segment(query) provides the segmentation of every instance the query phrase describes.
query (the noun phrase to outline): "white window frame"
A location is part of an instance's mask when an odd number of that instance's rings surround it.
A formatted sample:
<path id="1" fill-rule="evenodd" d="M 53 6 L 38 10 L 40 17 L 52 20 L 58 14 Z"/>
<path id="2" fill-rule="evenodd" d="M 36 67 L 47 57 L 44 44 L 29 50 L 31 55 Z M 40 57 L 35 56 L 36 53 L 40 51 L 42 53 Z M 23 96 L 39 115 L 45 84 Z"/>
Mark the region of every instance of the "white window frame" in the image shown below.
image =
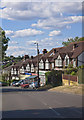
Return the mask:
<path id="1" fill-rule="evenodd" d="M 48 59 L 46 59 L 45 64 L 45 69 L 49 69 L 49 63 Z"/>
<path id="2" fill-rule="evenodd" d="M 65 66 L 68 66 L 70 63 L 69 56 L 67 54 L 65 57 Z"/>
<path id="3" fill-rule="evenodd" d="M 21 70 L 20 68 L 20 73 L 25 73 L 24 67 L 22 66 Z"/>
<path id="4" fill-rule="evenodd" d="M 39 69 L 44 69 L 44 64 L 42 59 L 39 64 Z"/>
<path id="5" fill-rule="evenodd" d="M 30 66 L 31 65 L 27 64 L 26 69 L 28 71 L 30 71 Z"/>
<path id="6" fill-rule="evenodd" d="M 73 59 L 73 67 L 76 67 L 76 59 Z"/>
<path id="7" fill-rule="evenodd" d="M 34 65 L 32 63 L 31 68 L 31 72 L 34 72 Z"/>
<path id="8" fill-rule="evenodd" d="M 54 69 L 54 63 L 52 63 L 52 69 Z"/>
<path id="9" fill-rule="evenodd" d="M 55 66 L 60 67 L 64 66 L 62 64 L 62 60 L 60 54 L 55 61 Z"/>

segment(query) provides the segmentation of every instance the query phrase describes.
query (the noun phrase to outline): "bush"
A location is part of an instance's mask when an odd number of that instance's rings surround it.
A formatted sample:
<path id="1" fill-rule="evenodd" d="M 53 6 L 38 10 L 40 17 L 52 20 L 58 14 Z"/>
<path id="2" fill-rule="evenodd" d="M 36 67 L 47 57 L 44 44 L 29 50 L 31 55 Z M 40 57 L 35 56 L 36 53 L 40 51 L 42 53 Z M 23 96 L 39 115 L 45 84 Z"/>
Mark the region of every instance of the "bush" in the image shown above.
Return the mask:
<path id="1" fill-rule="evenodd" d="M 82 65 L 78 67 L 78 69 L 83 68 L 84 68 L 84 65 Z"/>
<path id="2" fill-rule="evenodd" d="M 52 70 L 51 72 L 48 72 L 45 74 L 46 78 L 46 84 L 49 84 L 53 86 L 53 87 L 62 85 L 62 71 L 58 71 Z"/>
<path id="3" fill-rule="evenodd" d="M 71 75 L 75 75 L 77 74 L 73 71 L 72 70 Z"/>
<path id="4" fill-rule="evenodd" d="M 68 68 L 65 70 L 65 74 L 75 74 L 76 75 L 78 71 L 78 69 L 76 68 Z"/>

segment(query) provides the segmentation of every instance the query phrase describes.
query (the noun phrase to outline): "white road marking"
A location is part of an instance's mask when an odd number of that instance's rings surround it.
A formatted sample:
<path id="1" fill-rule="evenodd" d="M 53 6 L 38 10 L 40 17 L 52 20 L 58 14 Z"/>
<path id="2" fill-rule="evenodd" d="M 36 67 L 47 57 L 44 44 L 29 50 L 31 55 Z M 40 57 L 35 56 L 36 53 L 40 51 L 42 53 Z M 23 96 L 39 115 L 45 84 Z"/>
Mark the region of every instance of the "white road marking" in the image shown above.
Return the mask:
<path id="1" fill-rule="evenodd" d="M 59 113 L 51 107 L 48 108 L 55 112 L 58 116 L 62 115 Z"/>

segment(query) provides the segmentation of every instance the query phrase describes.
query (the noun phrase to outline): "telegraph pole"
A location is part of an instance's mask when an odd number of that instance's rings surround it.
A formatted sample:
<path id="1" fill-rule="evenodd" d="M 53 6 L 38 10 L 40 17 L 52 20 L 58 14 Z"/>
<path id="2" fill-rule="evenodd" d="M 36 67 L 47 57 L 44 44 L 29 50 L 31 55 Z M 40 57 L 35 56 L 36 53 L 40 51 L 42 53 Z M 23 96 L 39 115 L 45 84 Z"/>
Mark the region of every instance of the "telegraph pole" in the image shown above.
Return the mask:
<path id="1" fill-rule="evenodd" d="M 40 86 L 40 82 L 39 73 L 39 52 L 38 43 L 33 43 L 37 45 L 37 69 L 38 81 L 38 88 Z"/>

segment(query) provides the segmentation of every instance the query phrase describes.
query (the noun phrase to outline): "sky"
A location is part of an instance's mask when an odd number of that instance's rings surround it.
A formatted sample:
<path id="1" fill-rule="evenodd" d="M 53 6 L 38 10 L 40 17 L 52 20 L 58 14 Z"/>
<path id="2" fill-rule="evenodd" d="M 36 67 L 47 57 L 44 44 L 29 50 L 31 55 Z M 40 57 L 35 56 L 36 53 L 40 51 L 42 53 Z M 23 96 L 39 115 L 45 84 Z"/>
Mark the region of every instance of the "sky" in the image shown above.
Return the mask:
<path id="1" fill-rule="evenodd" d="M 0 26 L 1 26 L 4 31 L 5 29 L 6 37 L 10 37 L 10 40 L 8 44 L 8 48 L 6 53 L 8 56 L 13 55 L 13 56 L 31 55 L 29 56 L 38 54 L 36 52 L 37 46 L 33 43 L 37 42 L 39 45 L 39 50 L 41 54 L 42 52 L 42 50 L 45 49 L 50 50 L 53 48 L 61 47 L 62 46 L 62 42 L 67 41 L 68 38 L 82 37 L 82 4 L 81 0 L 75 1 L 77 0 L 73 0 L 73 2 L 66 2 L 66 0 L 62 2 L 59 0 L 59 2 L 54 2 L 51 0 L 51 2 L 29 2 L 22 0 L 22 2 L 21 2 L 17 0 L 19 2 L 13 1 L 15 2 L 11 2 L 7 0 L 3 0 L 3 2 L 1 2 L 0 13 L 1 13 L 0 20 Z"/>

